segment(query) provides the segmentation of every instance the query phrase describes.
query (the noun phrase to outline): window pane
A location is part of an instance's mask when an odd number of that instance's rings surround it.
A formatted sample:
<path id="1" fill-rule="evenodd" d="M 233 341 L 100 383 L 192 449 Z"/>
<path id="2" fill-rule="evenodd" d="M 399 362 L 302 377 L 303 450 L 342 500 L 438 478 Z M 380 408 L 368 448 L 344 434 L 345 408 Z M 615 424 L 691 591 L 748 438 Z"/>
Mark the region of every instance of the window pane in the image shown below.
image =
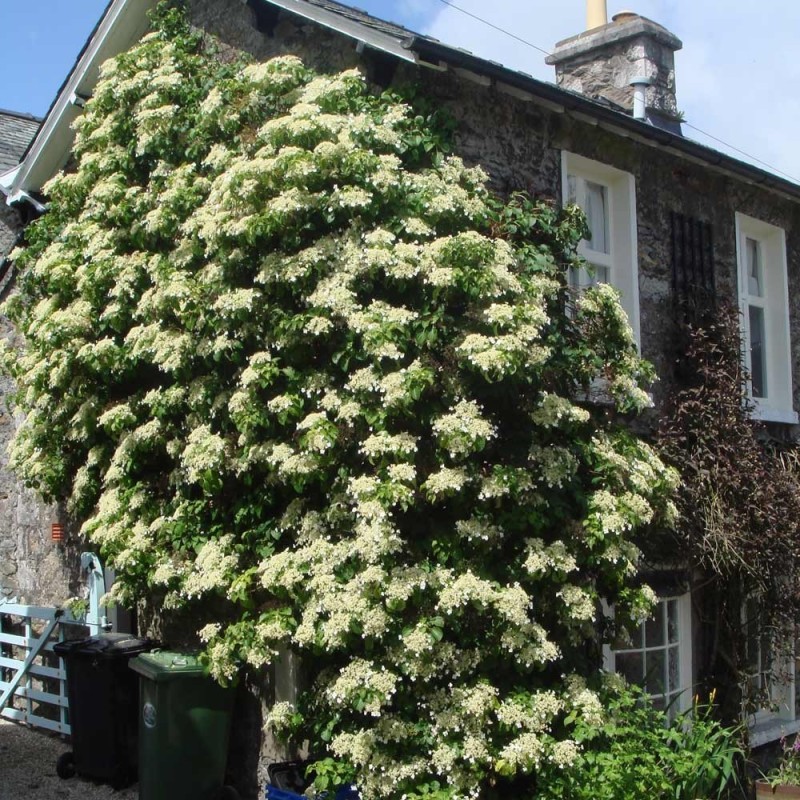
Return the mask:
<path id="1" fill-rule="evenodd" d="M 642 685 L 644 680 L 644 666 L 642 653 L 626 653 L 622 654 L 617 654 L 615 660 L 615 671 L 626 679 L 630 684 Z"/>
<path id="2" fill-rule="evenodd" d="M 667 697 L 668 703 L 668 707 L 669 719 L 672 720 L 677 716 L 680 710 L 680 702 L 681 692 L 677 692 Z"/>
<path id="3" fill-rule="evenodd" d="M 567 202 L 570 204 L 579 204 L 577 193 L 577 178 L 573 175 L 568 175 L 567 184 Z"/>
<path id="4" fill-rule="evenodd" d="M 669 649 L 668 654 L 668 672 L 667 691 L 674 691 L 680 688 L 679 650 L 677 646 Z"/>
<path id="5" fill-rule="evenodd" d="M 631 648 L 636 649 L 641 648 L 643 641 L 643 631 L 644 625 L 640 623 L 631 633 Z"/>
<path id="6" fill-rule="evenodd" d="M 761 254 L 761 243 L 757 240 L 746 238 L 746 250 L 748 281 L 748 291 L 751 296 L 758 297 L 764 297 L 763 274 L 763 268 Z"/>
<path id="7" fill-rule="evenodd" d="M 668 639 L 669 643 L 674 643 L 678 642 L 679 632 L 678 607 L 677 600 L 668 600 Z"/>
<path id="8" fill-rule="evenodd" d="M 585 181 L 585 212 L 590 233 L 590 237 L 587 244 L 590 249 L 597 252 L 610 254 L 608 208 L 608 191 L 606 186 L 588 181 Z"/>
<path id="9" fill-rule="evenodd" d="M 666 709 L 666 699 L 662 696 L 658 696 L 660 697 L 655 697 L 651 698 L 653 708 L 660 711 Z"/>
<path id="10" fill-rule="evenodd" d="M 663 708 L 668 700 L 674 700 L 685 688 L 685 683 L 691 683 L 691 676 L 683 674 L 681 659 L 685 654 L 682 649 L 689 634 L 680 630 L 682 598 L 660 599 L 654 608 L 653 616 L 631 632 L 631 641 L 620 641 L 613 643 L 615 671 L 630 683 L 640 685 L 653 702 L 658 701 Z M 673 713 L 678 713 L 680 702 Z"/>
<path id="11" fill-rule="evenodd" d="M 645 689 L 650 694 L 661 694 L 665 692 L 666 676 L 666 650 L 655 650 L 653 651 L 647 651 L 645 655 Z"/>
<path id="12" fill-rule="evenodd" d="M 593 274 L 591 277 L 592 285 L 596 285 L 599 283 L 609 283 L 609 268 L 605 266 L 592 265 Z"/>
<path id="13" fill-rule="evenodd" d="M 750 367 L 752 386 L 752 396 L 756 398 L 766 397 L 767 391 L 765 326 L 764 309 L 757 306 L 750 305 L 748 308 L 750 348 Z"/>
<path id="14" fill-rule="evenodd" d="M 655 607 L 653 616 L 646 622 L 645 639 L 645 646 L 648 647 L 664 646 L 665 642 L 665 609 L 666 603 L 660 600 Z"/>
<path id="15" fill-rule="evenodd" d="M 589 265 L 586 267 L 570 267 L 568 279 L 570 287 L 578 290 L 590 287 L 595 286 L 599 283 L 609 283 L 609 270 L 606 266 Z"/>

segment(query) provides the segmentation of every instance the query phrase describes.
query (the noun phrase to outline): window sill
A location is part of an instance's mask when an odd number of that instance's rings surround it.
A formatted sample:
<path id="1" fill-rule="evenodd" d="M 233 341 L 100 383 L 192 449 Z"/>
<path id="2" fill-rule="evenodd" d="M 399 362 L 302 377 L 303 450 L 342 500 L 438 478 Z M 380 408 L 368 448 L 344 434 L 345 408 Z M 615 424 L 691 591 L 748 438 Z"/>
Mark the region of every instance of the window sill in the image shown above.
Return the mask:
<path id="1" fill-rule="evenodd" d="M 780 739 L 786 736 L 800 732 L 800 720 L 784 720 L 776 716 L 759 722 L 749 727 L 750 736 L 749 737 L 751 747 L 758 747 Z"/>
<path id="2" fill-rule="evenodd" d="M 755 407 L 752 412 L 752 418 L 755 419 L 768 422 L 775 422 L 791 424 L 798 424 L 798 413 L 793 410 L 789 410 L 776 408 L 762 404 L 755 400 Z"/>

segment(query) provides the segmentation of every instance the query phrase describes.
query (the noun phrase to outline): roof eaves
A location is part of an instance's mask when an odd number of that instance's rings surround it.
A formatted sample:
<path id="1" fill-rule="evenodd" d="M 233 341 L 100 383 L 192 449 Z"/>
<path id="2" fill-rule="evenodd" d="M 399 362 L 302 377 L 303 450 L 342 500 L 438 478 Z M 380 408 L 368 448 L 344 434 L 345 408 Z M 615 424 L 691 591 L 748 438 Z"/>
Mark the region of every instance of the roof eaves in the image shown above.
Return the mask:
<path id="1" fill-rule="evenodd" d="M 74 97 L 89 94 L 96 80 L 100 64 L 128 47 L 147 28 L 147 13 L 156 0 L 112 0 L 81 51 L 75 65 L 64 82 L 33 140 L 26 151 L 8 197 L 9 204 L 26 192 L 35 191 L 62 167 L 70 151 L 73 138 L 71 124 L 79 112 L 74 103 Z"/>
<path id="2" fill-rule="evenodd" d="M 34 123 L 40 124 L 43 118 L 29 113 L 0 108 L 0 116 L 7 116 Z"/>
<path id="3" fill-rule="evenodd" d="M 383 29 L 367 22 L 374 19 L 364 14 L 364 19 L 352 17 L 335 7 L 339 4 L 312 2 L 305 0 L 265 0 L 273 5 L 338 32 L 374 48 L 390 54 L 405 61 L 416 63 L 417 59 L 412 51 L 407 46 L 416 34 L 394 25 L 386 25 Z"/>

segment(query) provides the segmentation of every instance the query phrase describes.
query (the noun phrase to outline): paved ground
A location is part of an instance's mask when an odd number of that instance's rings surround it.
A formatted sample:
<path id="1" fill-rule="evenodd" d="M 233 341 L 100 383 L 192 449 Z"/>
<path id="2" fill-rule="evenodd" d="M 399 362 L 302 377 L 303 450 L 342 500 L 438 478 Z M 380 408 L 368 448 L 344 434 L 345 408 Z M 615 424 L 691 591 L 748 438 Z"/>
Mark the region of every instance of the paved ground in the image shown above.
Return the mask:
<path id="1" fill-rule="evenodd" d="M 56 774 L 55 767 L 58 756 L 70 749 L 67 742 L 58 737 L 5 720 L 0 719 L 0 800 L 136 800 L 138 794 L 136 785 L 117 792 L 106 785 L 95 784 L 77 777 L 67 780 L 60 779 Z"/>

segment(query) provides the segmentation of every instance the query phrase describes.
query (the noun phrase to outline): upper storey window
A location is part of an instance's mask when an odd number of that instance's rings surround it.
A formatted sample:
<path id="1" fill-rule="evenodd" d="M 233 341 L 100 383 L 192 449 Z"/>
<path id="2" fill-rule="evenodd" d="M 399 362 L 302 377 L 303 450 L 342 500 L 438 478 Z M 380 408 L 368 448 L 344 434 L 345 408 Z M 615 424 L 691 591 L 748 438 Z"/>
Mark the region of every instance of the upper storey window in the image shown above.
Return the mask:
<path id="1" fill-rule="evenodd" d="M 600 282 L 612 284 L 620 293 L 622 306 L 626 312 L 637 342 L 639 341 L 639 312 L 635 181 L 631 174 L 590 159 L 567 152 L 562 152 L 562 192 L 565 203 L 577 204 L 586 216 L 589 235 L 580 245 L 579 253 L 590 265 L 588 269 L 571 270 L 570 283 L 576 288 L 583 288 Z"/>
<path id="2" fill-rule="evenodd" d="M 793 411 L 785 234 L 783 229 L 750 217 L 736 213 L 736 225 L 740 304 L 742 319 L 745 364 L 749 373 L 748 392 L 755 404 L 757 417 L 767 420 L 792 423 L 797 421 L 797 414 Z"/>

